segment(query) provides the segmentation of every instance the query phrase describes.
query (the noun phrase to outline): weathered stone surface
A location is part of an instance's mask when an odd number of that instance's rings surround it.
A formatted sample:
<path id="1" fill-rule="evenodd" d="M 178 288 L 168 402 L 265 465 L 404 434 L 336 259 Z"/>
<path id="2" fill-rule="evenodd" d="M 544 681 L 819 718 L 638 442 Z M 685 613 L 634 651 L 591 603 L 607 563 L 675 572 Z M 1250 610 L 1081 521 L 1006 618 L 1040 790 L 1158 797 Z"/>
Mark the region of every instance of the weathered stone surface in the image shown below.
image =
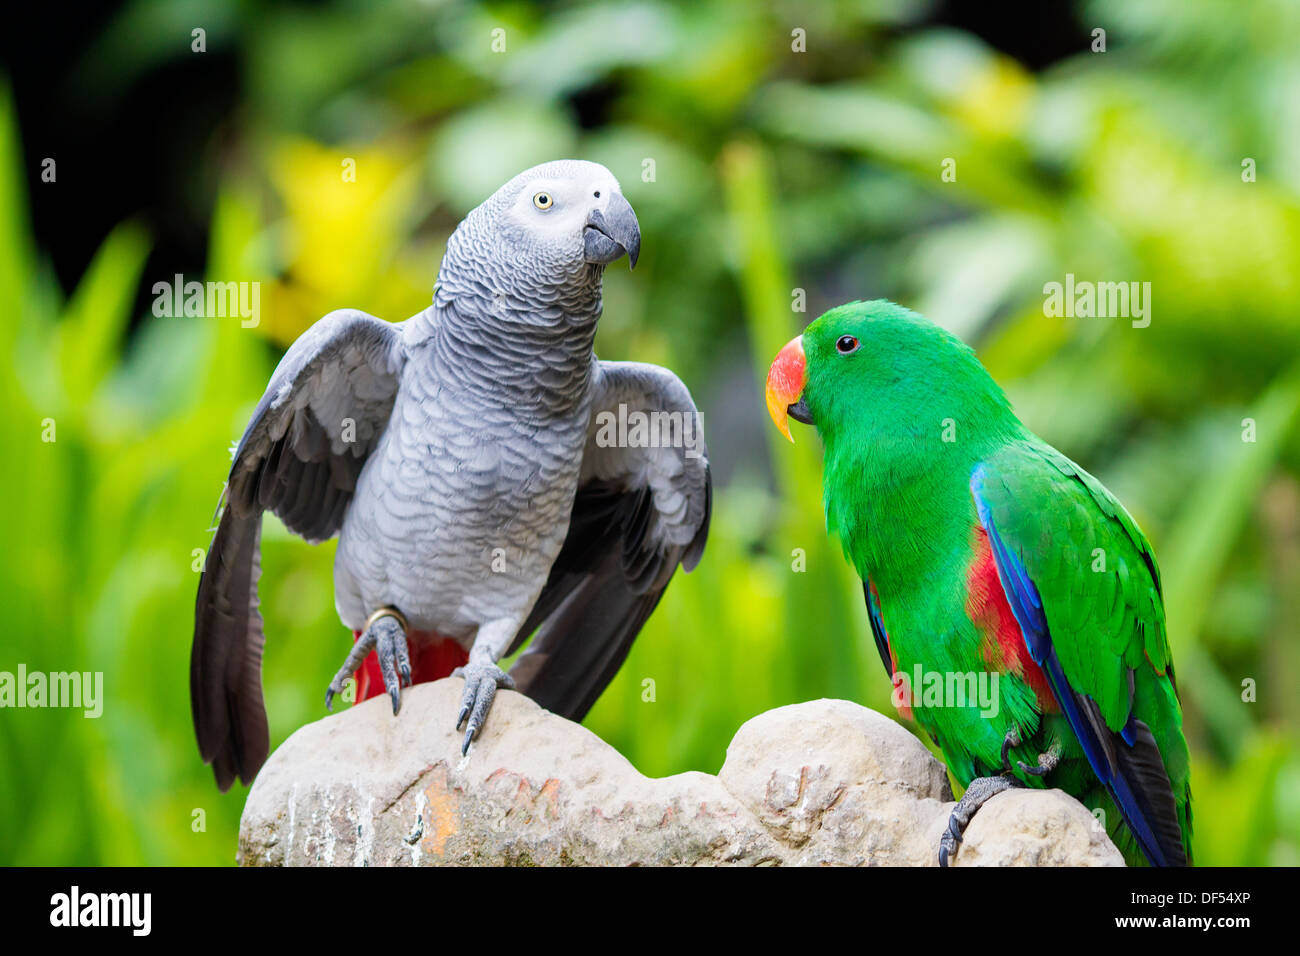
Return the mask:
<path id="1" fill-rule="evenodd" d="M 659 779 L 644 778 L 627 760 L 588 730 L 544 711 L 522 694 L 498 693 L 488 724 L 466 758 L 452 725 L 463 685 L 457 677 L 407 689 L 396 719 L 383 696 L 300 729 L 272 755 L 252 787 L 243 815 L 238 858 L 242 865 L 555 865 L 809 864 L 936 865 L 938 841 L 953 804 L 944 769 L 916 739 L 892 720 L 850 702 L 823 700 L 779 708 L 751 719 L 736 733 L 719 776 L 692 772 Z M 1080 804 L 1059 791 L 1015 791 L 997 796 L 974 817 L 957 865 L 1122 865 L 1121 857 Z"/>
<path id="2" fill-rule="evenodd" d="M 1092 860 L 1098 865 L 1124 866 L 1123 859 L 1102 828 L 1079 802 L 1060 790 L 1006 792 L 995 797 L 979 810 L 967 829 L 959 855 L 964 866 L 1069 866 Z"/>
<path id="3" fill-rule="evenodd" d="M 936 861 L 938 840 L 953 798 L 944 769 L 916 738 L 895 722 L 875 712 L 843 700 L 822 700 L 775 709 L 747 721 L 734 736 L 718 778 L 784 847 L 783 862 L 805 864 L 930 865 Z"/>

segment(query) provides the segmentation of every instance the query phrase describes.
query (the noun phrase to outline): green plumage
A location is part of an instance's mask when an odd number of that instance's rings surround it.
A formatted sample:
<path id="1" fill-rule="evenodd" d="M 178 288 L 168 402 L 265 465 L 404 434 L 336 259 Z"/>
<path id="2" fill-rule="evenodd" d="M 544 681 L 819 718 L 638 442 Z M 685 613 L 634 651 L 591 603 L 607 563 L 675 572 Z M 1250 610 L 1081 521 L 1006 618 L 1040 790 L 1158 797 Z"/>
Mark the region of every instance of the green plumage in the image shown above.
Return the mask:
<path id="1" fill-rule="evenodd" d="M 1055 744 L 1062 760 L 1044 779 L 1016 771 L 1026 785 L 1060 787 L 1104 814 L 1106 827 L 1131 864 L 1145 859 L 1125 816 L 1149 825 L 1173 861 L 1182 851 L 1190 862 L 1190 795 L 1188 764 L 1155 558 L 1147 541 L 1125 509 L 1096 479 L 1024 428 L 970 349 L 946 331 L 894 303 L 878 301 L 844 305 L 815 320 L 802 336 L 808 375 L 802 398 L 825 445 L 824 490 L 828 530 L 841 541 L 846 556 L 878 597 L 879 624 L 896 672 L 998 673 L 997 713 L 987 715 L 974 703 L 913 707 L 914 718 L 938 743 L 959 783 L 998 772 L 1003 738 L 1014 726 L 1024 741 L 1011 757 L 1032 765 Z M 1109 792 L 1085 752 L 1085 741 L 1119 769 Z M 1143 746 L 1147 726 L 1156 749 Z M 1033 621 L 1045 621 L 1040 639 Z"/>

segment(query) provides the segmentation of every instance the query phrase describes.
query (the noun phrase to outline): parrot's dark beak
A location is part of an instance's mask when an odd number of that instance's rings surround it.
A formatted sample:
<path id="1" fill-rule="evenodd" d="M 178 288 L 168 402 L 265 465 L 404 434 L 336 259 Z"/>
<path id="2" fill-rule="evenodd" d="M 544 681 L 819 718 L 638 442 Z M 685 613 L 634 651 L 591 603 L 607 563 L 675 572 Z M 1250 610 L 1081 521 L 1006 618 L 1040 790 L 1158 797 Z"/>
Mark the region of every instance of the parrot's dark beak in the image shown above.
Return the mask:
<path id="1" fill-rule="evenodd" d="M 641 238 L 638 220 L 631 206 L 621 194 L 612 192 L 604 210 L 594 208 L 588 215 L 584 229 L 585 258 L 588 263 L 608 264 L 627 254 L 631 267 L 635 267 L 639 254 Z"/>

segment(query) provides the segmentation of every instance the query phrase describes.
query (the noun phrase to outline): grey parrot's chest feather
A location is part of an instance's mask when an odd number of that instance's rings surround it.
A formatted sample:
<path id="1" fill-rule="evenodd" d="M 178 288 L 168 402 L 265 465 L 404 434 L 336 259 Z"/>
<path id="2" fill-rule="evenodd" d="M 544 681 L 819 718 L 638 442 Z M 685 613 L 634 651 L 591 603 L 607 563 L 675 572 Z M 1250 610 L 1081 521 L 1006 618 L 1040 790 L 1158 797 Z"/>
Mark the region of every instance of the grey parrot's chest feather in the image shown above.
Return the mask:
<path id="1" fill-rule="evenodd" d="M 515 355 L 497 353 L 494 342 L 467 342 L 438 327 L 411 352 L 387 429 L 363 469 L 341 530 L 335 569 L 337 606 L 344 623 L 358 629 L 375 606 L 399 606 L 415 627 L 468 641 L 486 620 L 527 612 L 541 589 L 564 540 L 578 482 L 591 412 L 587 370 L 591 353 L 561 354 L 534 348 Z"/>

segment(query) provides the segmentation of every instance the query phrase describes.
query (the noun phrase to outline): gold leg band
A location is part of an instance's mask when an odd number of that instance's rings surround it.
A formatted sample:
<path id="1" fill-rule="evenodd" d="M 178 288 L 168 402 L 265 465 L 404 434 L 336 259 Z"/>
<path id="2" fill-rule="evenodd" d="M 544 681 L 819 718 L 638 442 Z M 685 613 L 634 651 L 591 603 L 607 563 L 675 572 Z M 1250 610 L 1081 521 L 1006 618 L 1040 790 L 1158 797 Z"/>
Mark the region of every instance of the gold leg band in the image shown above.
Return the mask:
<path id="1" fill-rule="evenodd" d="M 362 630 L 363 635 L 378 620 L 384 617 L 389 616 L 396 619 L 404 632 L 409 631 L 409 626 L 407 620 L 401 612 L 390 606 L 378 608 L 367 619 Z"/>

